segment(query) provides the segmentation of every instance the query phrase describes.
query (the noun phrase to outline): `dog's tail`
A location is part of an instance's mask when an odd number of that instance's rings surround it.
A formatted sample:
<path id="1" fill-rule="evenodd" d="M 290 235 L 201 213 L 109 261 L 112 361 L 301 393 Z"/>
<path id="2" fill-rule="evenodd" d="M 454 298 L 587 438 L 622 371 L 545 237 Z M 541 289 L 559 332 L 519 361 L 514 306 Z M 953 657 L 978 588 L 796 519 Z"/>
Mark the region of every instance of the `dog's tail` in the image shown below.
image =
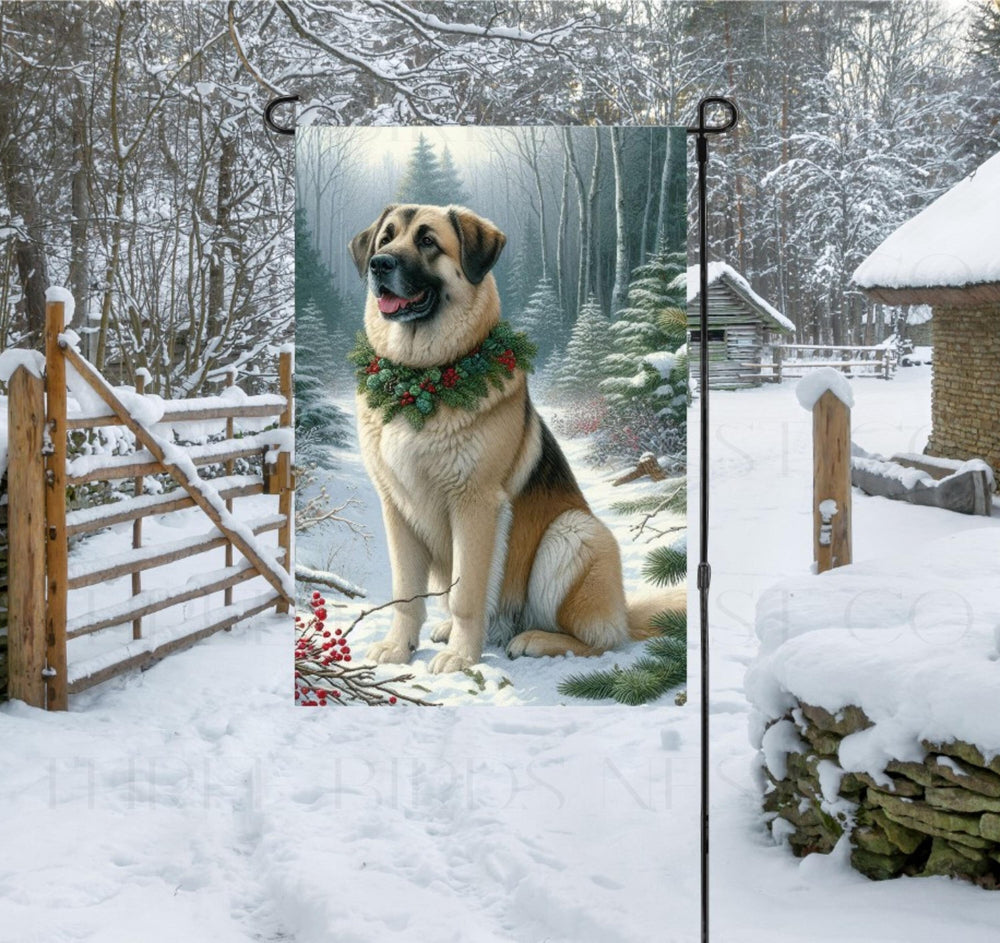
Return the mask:
<path id="1" fill-rule="evenodd" d="M 660 630 L 651 623 L 654 617 L 663 612 L 687 612 L 687 588 L 684 583 L 652 594 L 629 600 L 627 604 L 627 618 L 630 637 L 635 640 L 642 640 L 661 635 Z"/>

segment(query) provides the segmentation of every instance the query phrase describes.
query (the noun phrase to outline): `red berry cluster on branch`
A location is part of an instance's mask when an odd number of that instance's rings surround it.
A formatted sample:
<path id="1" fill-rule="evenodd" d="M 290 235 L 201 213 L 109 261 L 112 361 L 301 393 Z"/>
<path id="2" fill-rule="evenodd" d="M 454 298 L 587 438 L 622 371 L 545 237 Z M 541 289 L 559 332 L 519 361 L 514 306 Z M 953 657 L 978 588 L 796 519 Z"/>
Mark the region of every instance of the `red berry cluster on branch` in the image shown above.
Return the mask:
<path id="1" fill-rule="evenodd" d="M 314 591 L 309 601 L 310 614 L 295 616 L 296 639 L 295 650 L 295 703 L 301 706 L 324 706 L 355 701 L 371 705 L 385 704 L 394 705 L 401 699 L 420 704 L 429 703 L 390 686 L 413 679 L 407 674 L 378 681 L 373 665 L 353 665 L 351 648 L 348 637 L 357 620 L 345 629 L 328 627 L 326 601 L 320 592 Z"/>

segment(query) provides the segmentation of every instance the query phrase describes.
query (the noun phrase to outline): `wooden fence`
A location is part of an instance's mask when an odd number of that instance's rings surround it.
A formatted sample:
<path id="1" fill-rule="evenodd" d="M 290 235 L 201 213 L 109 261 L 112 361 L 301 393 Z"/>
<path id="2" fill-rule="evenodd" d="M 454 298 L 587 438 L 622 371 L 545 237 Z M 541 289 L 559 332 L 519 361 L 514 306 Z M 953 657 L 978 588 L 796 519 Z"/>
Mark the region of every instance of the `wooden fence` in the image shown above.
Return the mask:
<path id="1" fill-rule="evenodd" d="M 281 353 L 279 365 L 279 395 L 249 396 L 238 402 L 221 397 L 166 401 L 156 424 L 225 420 L 225 440 L 183 450 L 142 420 L 142 380 L 128 401 L 81 356 L 64 333 L 64 305 L 57 301 L 47 306 L 44 382 L 25 366 L 18 367 L 9 381 L 9 695 L 48 709 L 67 709 L 69 695 L 157 660 L 272 607 L 287 613 L 292 600 L 293 483 L 289 451 L 293 408 L 291 351 Z M 224 547 L 225 567 L 205 572 L 175 589 L 142 590 L 142 573 L 193 555 Z M 134 434 L 136 452 L 126 455 L 99 455 L 82 462 L 67 463 L 69 434 L 120 425 Z M 213 529 L 201 535 L 152 546 L 143 543 L 143 519 L 193 507 L 200 508 Z M 67 641 L 105 631 L 120 631 L 132 628 L 122 647 L 122 657 L 102 657 L 97 665 L 68 665 Z M 124 522 L 131 523 L 131 538 L 120 554 L 69 561 L 69 541 Z M 144 638 L 143 619 L 157 612 L 220 593 L 223 604 L 157 638 Z M 67 512 L 67 488 L 125 479 L 133 482 L 132 497 Z M 123 578 L 131 576 L 131 597 L 98 609 L 70 606 L 70 592 Z M 106 407 L 81 416 L 67 416 L 67 369 Z M 234 499 L 265 493 L 278 495 L 278 513 L 250 519 L 234 514 Z M 237 438 L 233 421 L 240 418 L 277 419 L 278 430 Z M 237 602 L 233 601 L 233 587 L 259 576 L 268 582 L 268 592 Z M 142 494 L 145 475 L 167 474 L 180 487 L 158 494 Z M 234 475 L 236 461 L 260 458 L 262 473 Z M 258 535 L 277 530 L 279 551 L 275 556 L 255 540 Z M 197 467 L 223 466 L 225 475 L 209 480 L 198 475 Z"/>
<path id="2" fill-rule="evenodd" d="M 879 346 L 820 345 L 788 344 L 773 346 L 772 351 L 772 360 L 768 362 L 746 363 L 741 366 L 761 371 L 753 376 L 765 382 L 779 382 L 787 378 L 800 377 L 810 370 L 825 367 L 831 367 L 850 375 L 861 376 L 871 376 L 883 379 L 892 379 L 897 365 L 896 351 Z"/>

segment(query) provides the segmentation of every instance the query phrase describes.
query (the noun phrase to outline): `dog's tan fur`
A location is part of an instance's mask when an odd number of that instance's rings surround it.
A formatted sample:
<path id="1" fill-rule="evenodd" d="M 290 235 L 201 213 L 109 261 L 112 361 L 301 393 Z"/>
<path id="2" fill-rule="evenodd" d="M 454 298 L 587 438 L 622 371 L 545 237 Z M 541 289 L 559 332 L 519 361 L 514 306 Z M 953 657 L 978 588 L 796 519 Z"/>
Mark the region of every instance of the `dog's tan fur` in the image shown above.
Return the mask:
<path id="1" fill-rule="evenodd" d="M 521 630 L 506 645 L 509 655 L 598 654 L 628 639 L 651 636 L 648 619 L 655 610 L 685 607 L 683 589 L 660 596 L 653 607 L 628 608 L 625 599 L 619 550 L 611 532 L 593 516 L 557 446 L 529 401 L 525 374 L 518 369 L 501 390 L 492 389 L 474 412 L 441 405 L 418 432 L 401 415 L 386 424 L 360 394 L 357 403 L 361 453 L 381 498 L 391 564 L 394 599 L 404 599 L 451 586 L 446 602 L 450 617 L 431 637 L 448 645 L 430 663 L 431 672 L 459 671 L 480 661 L 489 624 Z M 377 355 L 411 367 L 442 366 L 457 361 L 482 342 L 500 319 L 499 296 L 491 269 L 506 240 L 494 224 L 461 207 L 389 206 L 374 224 L 352 240 L 351 252 L 363 277 L 374 255 L 388 253 L 440 284 L 440 301 L 432 318 L 401 323 L 382 316 L 374 291 L 368 292 L 364 330 Z M 395 605 L 391 631 L 367 653 L 376 662 L 407 662 L 416 648 L 426 612 L 423 598 Z"/>

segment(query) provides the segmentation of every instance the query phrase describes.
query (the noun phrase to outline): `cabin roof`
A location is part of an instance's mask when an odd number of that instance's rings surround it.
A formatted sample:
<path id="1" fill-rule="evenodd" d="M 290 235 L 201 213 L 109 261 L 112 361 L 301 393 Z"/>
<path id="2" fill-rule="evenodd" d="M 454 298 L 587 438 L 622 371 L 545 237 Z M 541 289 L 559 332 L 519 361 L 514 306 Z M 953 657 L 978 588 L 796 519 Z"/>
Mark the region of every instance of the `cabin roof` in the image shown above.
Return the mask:
<path id="1" fill-rule="evenodd" d="M 788 318 L 753 290 L 744 276 L 727 263 L 716 261 L 708 264 L 708 283 L 710 292 L 715 285 L 724 285 L 753 314 L 757 315 L 770 329 L 788 333 L 794 332 L 795 326 Z M 700 295 L 700 274 L 698 266 L 690 266 L 686 273 L 687 296 L 689 311 L 697 302 Z"/>

